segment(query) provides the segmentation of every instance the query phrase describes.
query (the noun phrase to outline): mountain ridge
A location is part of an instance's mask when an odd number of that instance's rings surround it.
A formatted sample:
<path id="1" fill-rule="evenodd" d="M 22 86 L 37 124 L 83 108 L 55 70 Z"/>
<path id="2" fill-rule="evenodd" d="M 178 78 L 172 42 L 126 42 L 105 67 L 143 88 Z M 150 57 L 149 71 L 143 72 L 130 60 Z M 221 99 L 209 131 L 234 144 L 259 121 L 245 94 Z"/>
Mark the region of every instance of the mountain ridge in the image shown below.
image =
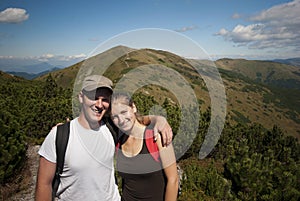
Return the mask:
<path id="1" fill-rule="evenodd" d="M 6 71 L 6 73 L 16 76 L 17 76 L 30 80 L 34 79 L 41 76 L 52 72 L 57 70 L 61 70 L 61 68 L 55 67 L 54 68 L 40 72 L 41 73 L 32 73 L 20 72 L 10 71 Z"/>
<path id="2" fill-rule="evenodd" d="M 292 65 L 299 67 L 300 67 L 300 57 L 296 57 L 296 58 L 281 59 L 277 59 L 271 60 L 275 62 L 282 63 Z"/>
<path id="3" fill-rule="evenodd" d="M 298 83 L 300 79 L 300 72 L 298 68 L 294 66 L 273 62 L 263 61 L 254 61 L 242 59 L 221 59 L 214 62 L 218 68 L 224 83 L 227 97 L 227 121 L 234 123 L 258 123 L 263 124 L 266 128 L 270 128 L 275 125 L 279 125 L 284 131 L 300 139 L 300 112 L 299 99 L 300 101 Z M 126 54 L 122 54 L 117 60 L 113 61 L 104 74 L 116 83 L 128 72 L 140 66 L 151 64 L 156 64 L 166 66 L 177 71 L 185 77 L 191 84 L 201 104 L 202 111 L 210 107 L 210 97 L 204 82 L 201 77 L 184 58 L 166 51 L 149 49 L 141 49 L 137 50 L 129 49 Z M 61 70 L 51 73 L 58 85 L 64 88 L 72 88 L 78 71 L 83 63 L 87 64 L 87 61 L 83 61 Z M 174 103 L 176 98 L 170 93 L 158 86 L 150 86 L 139 90 L 146 94 L 151 94 L 160 103 L 164 102 L 161 97 L 170 96 Z M 89 64 L 96 65 L 102 62 L 101 54 L 93 57 Z M 286 86 L 277 84 L 286 80 L 290 80 Z M 47 74 L 35 79 L 40 80 L 46 80 Z M 256 78 L 260 76 L 261 80 Z"/>

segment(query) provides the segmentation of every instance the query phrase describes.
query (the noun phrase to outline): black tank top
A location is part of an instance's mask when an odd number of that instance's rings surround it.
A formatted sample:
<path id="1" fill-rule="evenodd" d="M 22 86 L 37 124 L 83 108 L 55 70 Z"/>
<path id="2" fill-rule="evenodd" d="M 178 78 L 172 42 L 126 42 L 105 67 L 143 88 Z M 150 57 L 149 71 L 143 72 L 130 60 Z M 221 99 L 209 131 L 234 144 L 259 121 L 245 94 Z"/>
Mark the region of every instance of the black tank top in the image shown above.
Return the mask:
<path id="1" fill-rule="evenodd" d="M 117 151 L 117 170 L 122 179 L 122 201 L 141 201 L 139 200 L 148 201 L 163 201 L 165 192 L 166 184 L 166 178 L 161 164 L 154 160 L 150 154 L 147 148 L 145 139 L 144 138 L 142 149 L 138 155 L 131 157 L 127 157 L 123 154 L 120 145 L 120 150 Z"/>

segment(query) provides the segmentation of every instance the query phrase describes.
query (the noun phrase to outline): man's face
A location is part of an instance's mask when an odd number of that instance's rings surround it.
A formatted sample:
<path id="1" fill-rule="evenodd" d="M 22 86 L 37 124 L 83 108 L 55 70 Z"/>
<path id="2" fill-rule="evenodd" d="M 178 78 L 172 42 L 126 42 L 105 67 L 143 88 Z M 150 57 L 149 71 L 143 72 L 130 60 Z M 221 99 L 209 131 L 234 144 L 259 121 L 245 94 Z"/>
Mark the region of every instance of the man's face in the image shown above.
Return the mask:
<path id="1" fill-rule="evenodd" d="M 99 123 L 102 118 L 109 108 L 111 94 L 111 90 L 107 88 L 99 88 L 95 91 L 88 92 L 84 91 L 80 92 L 79 100 L 82 105 L 82 111 L 84 114 L 85 118 L 89 124 L 94 124 Z"/>

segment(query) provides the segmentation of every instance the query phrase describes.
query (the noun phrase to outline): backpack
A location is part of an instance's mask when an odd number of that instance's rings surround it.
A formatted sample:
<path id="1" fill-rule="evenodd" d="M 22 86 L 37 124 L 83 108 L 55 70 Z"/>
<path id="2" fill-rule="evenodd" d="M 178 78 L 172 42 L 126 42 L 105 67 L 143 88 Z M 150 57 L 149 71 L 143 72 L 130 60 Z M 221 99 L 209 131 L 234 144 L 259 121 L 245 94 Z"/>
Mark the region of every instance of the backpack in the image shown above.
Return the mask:
<path id="1" fill-rule="evenodd" d="M 55 142 L 56 152 L 56 169 L 54 177 L 52 183 L 52 200 L 54 200 L 55 199 L 57 190 L 60 183 L 60 175 L 62 174 L 64 165 L 65 155 L 69 138 L 70 130 L 70 121 L 66 123 L 61 125 L 57 125 L 57 130 Z M 118 132 L 116 132 L 117 127 L 113 124 L 110 118 L 104 118 L 103 120 L 110 131 L 113 137 L 115 144 L 117 143 L 118 137 Z"/>
<path id="2" fill-rule="evenodd" d="M 160 163 L 161 162 L 160 158 L 159 151 L 158 147 L 154 140 L 154 130 L 149 128 L 146 128 L 145 132 L 146 146 L 148 150 L 152 157 L 155 161 Z M 118 142 L 116 146 L 116 152 L 120 146 L 120 142 Z"/>
<path id="3" fill-rule="evenodd" d="M 60 181 L 60 176 L 63 170 L 65 155 L 66 150 L 69 138 L 70 128 L 70 122 L 67 122 L 67 123 L 57 126 L 57 130 L 55 143 L 56 149 L 56 170 L 52 183 L 52 200 L 54 200 Z"/>

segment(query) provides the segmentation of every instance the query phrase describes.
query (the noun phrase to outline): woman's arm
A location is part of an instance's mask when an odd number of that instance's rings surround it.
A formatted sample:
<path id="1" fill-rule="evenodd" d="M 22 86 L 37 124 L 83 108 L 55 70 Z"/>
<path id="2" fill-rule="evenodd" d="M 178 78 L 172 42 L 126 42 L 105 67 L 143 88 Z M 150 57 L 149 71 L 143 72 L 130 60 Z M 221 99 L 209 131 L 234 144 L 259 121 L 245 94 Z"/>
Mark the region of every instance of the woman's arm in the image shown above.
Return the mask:
<path id="1" fill-rule="evenodd" d="M 162 163 L 167 179 L 167 183 L 165 195 L 165 201 L 175 201 L 177 200 L 178 190 L 178 175 L 177 171 L 176 160 L 174 151 L 173 146 L 171 143 L 168 147 L 163 147 L 161 142 L 161 138 L 158 138 L 157 143 L 159 150 Z"/>

